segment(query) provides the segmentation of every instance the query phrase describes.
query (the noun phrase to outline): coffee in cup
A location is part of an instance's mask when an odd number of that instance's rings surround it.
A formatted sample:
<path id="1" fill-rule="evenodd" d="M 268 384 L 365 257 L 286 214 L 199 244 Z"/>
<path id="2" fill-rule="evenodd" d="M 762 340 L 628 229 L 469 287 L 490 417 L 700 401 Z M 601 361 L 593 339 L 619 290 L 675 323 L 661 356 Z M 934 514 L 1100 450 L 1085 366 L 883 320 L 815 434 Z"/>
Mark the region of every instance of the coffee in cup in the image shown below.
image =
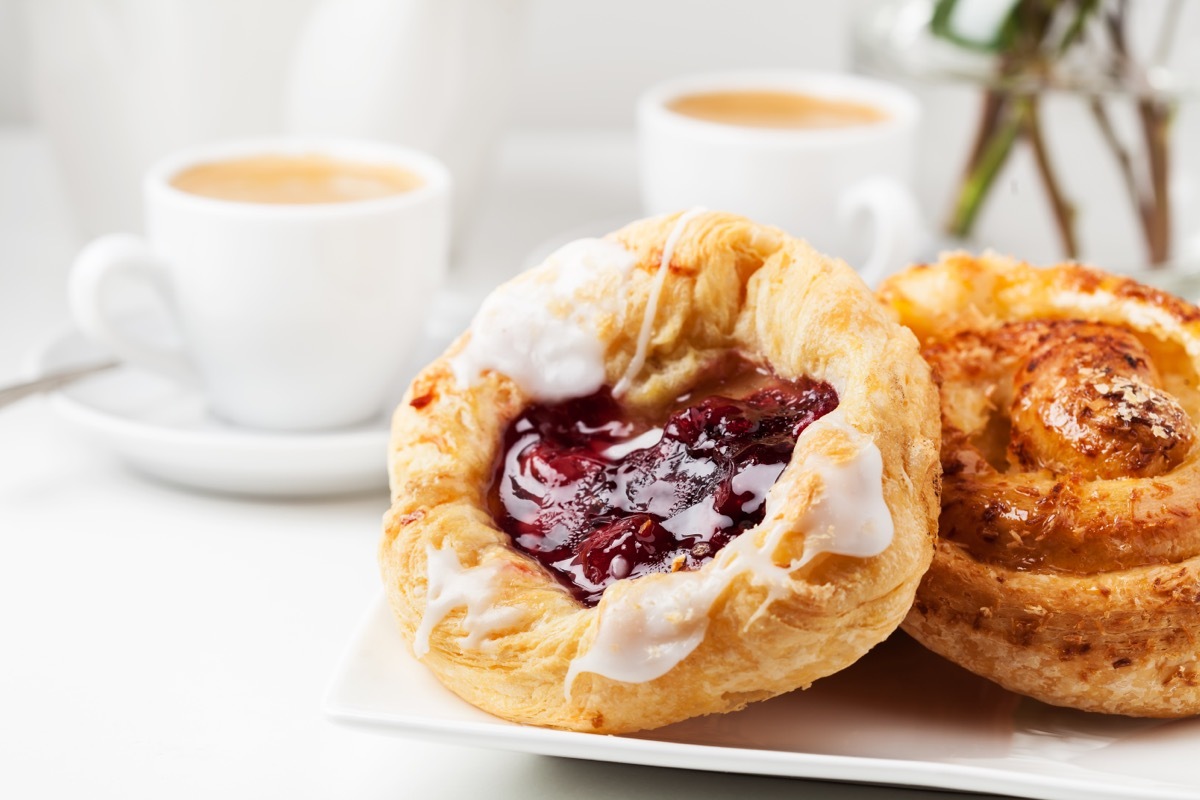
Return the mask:
<path id="1" fill-rule="evenodd" d="M 316 204 L 349 202 L 381 198 L 412 191 L 423 185 L 421 177 L 412 171 L 393 164 L 364 162 L 335 158 L 317 153 L 301 154 L 267 154 L 196 164 L 181 171 L 170 179 L 170 185 L 186 193 L 227 201 L 274 204 Z"/>
<path id="2" fill-rule="evenodd" d="M 684 94 L 667 102 L 666 107 L 677 114 L 701 120 L 729 125 L 795 130 L 840 128 L 874 124 L 889 118 L 886 111 L 872 104 L 833 97 L 823 97 L 795 91 L 745 88 Z"/>

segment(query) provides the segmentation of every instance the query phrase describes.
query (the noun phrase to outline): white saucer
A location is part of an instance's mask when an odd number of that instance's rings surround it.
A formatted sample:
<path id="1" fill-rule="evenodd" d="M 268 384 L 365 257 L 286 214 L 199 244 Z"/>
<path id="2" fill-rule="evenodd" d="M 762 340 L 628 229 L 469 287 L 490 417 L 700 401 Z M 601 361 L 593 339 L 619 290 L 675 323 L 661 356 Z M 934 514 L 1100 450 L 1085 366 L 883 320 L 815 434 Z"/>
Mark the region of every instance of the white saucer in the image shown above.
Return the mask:
<path id="1" fill-rule="evenodd" d="M 315 496 L 384 489 L 387 485 L 386 459 L 389 414 L 383 411 L 377 419 L 356 427 L 318 433 L 263 432 L 235 426 L 209 415 L 201 394 L 134 367 L 121 366 L 75 383 L 49 396 L 52 408 L 86 437 L 114 453 L 137 472 L 181 486 L 232 494 L 283 497 Z M 422 365 L 433 359 L 468 322 L 471 308 L 456 304 L 456 298 L 437 297 L 432 324 L 401 375 L 405 384 Z M 73 330 L 56 337 L 32 357 L 31 376 L 110 359 L 104 349 Z"/>

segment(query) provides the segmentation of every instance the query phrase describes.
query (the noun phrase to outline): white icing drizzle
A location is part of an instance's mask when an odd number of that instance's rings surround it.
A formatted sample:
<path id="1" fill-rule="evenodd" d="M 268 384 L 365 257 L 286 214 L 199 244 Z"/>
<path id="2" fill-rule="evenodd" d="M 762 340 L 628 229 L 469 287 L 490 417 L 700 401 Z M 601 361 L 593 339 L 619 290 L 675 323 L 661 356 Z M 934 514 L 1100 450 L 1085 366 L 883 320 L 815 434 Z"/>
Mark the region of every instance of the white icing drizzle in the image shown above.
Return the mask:
<path id="1" fill-rule="evenodd" d="M 744 466 L 742 470 L 733 476 L 731 483 L 732 491 L 738 494 L 750 493 L 752 498 L 742 504 L 741 509 L 744 513 L 753 513 L 764 503 L 771 488 L 775 484 L 786 465 L 781 463 L 763 463 Z"/>
<path id="2" fill-rule="evenodd" d="M 646 576 L 639 579 L 638 592 L 614 593 L 601 605 L 596 637 L 586 652 L 571 661 L 564 683 L 564 695 L 570 700 L 575 676 L 588 672 L 625 682 L 639 683 L 655 679 L 667 673 L 700 645 L 706 635 L 710 607 L 738 574 L 749 573 L 753 582 L 768 587 L 769 595 L 764 607 L 790 586 L 790 567 L 776 566 L 770 558 L 786 530 L 778 528 L 768 533 L 762 548 L 755 547 L 753 534 L 741 535 L 725 547 L 703 571 Z"/>
<path id="3" fill-rule="evenodd" d="M 614 461 L 622 459 L 633 452 L 650 447 L 658 443 L 663 433 L 663 428 L 652 428 L 633 438 L 613 445 L 600 452 L 601 457 Z"/>
<path id="4" fill-rule="evenodd" d="M 605 379 L 604 343 L 598 337 L 595 320 L 602 312 L 623 313 L 622 297 L 605 295 L 585 304 L 574 302 L 579 290 L 607 272 L 623 277 L 637 264 L 634 255 L 617 243 L 601 239 L 583 239 L 569 243 L 550 256 L 542 266 L 518 280 L 501 286 L 485 300 L 471 325 L 471 337 L 464 349 L 450 361 L 460 387 L 471 386 L 486 369 L 499 371 L 512 379 L 534 400 L 554 402 L 591 393 L 600 388 Z"/>
<path id="5" fill-rule="evenodd" d="M 823 490 L 816 502 L 796 524 L 788 520 L 784 512 L 788 502 L 776 482 L 767 493 L 761 545 L 756 545 L 755 531 L 736 537 L 703 570 L 640 578 L 639 591 L 614 593 L 600 605 L 596 636 L 589 649 L 570 663 L 563 690 L 569 701 L 574 678 L 585 671 L 623 682 L 640 683 L 662 676 L 688 656 L 703 641 L 712 604 L 738 575 L 747 575 L 753 584 L 766 587 L 767 596 L 755 617 L 792 589 L 792 573 L 825 552 L 864 558 L 879 554 L 891 543 L 895 526 L 883 497 L 882 457 L 874 441 L 845 422 L 840 408 L 807 428 L 800 438 L 825 428 L 839 429 L 857 445 L 857 453 L 847 461 L 837 464 L 822 456 L 814 456 L 787 468 L 819 474 Z M 783 567 L 774 563 L 773 556 L 781 540 L 797 526 L 807 534 L 802 557 Z M 763 487 L 766 473 L 745 477 L 748 486 Z"/>
<path id="6" fill-rule="evenodd" d="M 858 451 L 852 459 L 842 463 L 835 463 L 821 455 L 815 455 L 809 460 L 822 477 L 822 493 L 805 512 L 799 524 L 805 533 L 805 546 L 800 565 L 807 563 L 820 554 L 826 553 L 863 558 L 874 557 L 887 549 L 894 537 L 894 523 L 882 493 L 883 462 L 881 453 L 873 441 L 838 418 L 830 421 L 829 427 L 837 427 L 857 439 Z"/>
<path id="7" fill-rule="evenodd" d="M 650 339 L 662 290 L 674 250 L 687 224 L 698 215 L 706 212 L 706 208 L 696 207 L 682 214 L 677 220 L 664 245 L 660 262 L 642 320 L 635 353 L 624 373 L 614 388 L 613 395 L 619 397 L 626 392 L 645 364 Z"/>
<path id="8" fill-rule="evenodd" d="M 691 531 L 712 529 L 721 530 L 729 527 L 733 524 L 730 518 L 719 513 L 715 507 L 715 498 L 707 497 L 680 511 L 662 523 L 662 527 L 671 533 L 680 536 L 685 535 Z"/>
<path id="9" fill-rule="evenodd" d="M 630 683 L 646 682 L 665 674 L 695 649 L 704 638 L 708 623 L 707 612 L 716 598 L 717 582 L 690 580 L 701 573 L 677 573 L 670 577 L 683 580 L 663 580 L 666 576 L 650 575 L 640 579 L 642 591 L 615 596 L 605 604 L 595 639 L 588 650 L 570 663 L 564 683 L 566 700 L 572 699 L 571 688 L 578 673 L 589 672 Z"/>
<path id="10" fill-rule="evenodd" d="M 418 658 L 425 655 L 431 650 L 429 640 L 433 629 L 455 608 L 466 606 L 467 610 L 461 625 L 467 634 L 458 640 L 461 647 L 473 649 L 485 648 L 491 642 L 485 638 L 495 630 L 511 625 L 521 617 L 520 609 L 494 605 L 500 587 L 499 576 L 502 564 L 494 562 L 464 569 L 453 548 L 436 549 L 427 545 L 427 581 L 428 585 L 425 610 L 414 638 L 413 649 Z"/>

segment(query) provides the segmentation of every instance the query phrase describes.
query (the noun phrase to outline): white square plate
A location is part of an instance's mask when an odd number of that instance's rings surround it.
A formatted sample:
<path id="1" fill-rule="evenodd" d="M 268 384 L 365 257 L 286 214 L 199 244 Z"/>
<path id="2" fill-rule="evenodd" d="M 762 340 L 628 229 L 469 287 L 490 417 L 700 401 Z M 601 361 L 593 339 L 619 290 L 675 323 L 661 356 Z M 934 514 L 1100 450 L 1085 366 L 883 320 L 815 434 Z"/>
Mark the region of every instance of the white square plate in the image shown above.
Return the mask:
<path id="1" fill-rule="evenodd" d="M 1103 798 L 1200 798 L 1200 718 L 1176 721 L 1139 720 L 1090 714 L 1052 707 L 1010 693 L 931 654 L 900 633 L 847 670 L 818 682 L 812 689 L 753 705 L 738 713 L 701 718 L 632 736 L 606 736 L 544 729 L 507 723 L 472 707 L 444 688 L 412 657 L 382 599 L 370 611 L 353 638 L 330 687 L 325 710 L 339 722 L 398 735 L 546 755 L 704 770 L 997 793 L 1050 800 L 1091 800 Z"/>

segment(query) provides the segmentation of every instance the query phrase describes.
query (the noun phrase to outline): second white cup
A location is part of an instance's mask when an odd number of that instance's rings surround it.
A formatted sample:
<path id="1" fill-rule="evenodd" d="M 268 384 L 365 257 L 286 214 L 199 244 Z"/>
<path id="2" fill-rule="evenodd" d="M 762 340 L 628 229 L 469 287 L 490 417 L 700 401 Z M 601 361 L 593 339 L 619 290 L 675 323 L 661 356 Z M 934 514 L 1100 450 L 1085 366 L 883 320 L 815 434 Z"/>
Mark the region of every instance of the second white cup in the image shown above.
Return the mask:
<path id="1" fill-rule="evenodd" d="M 869 283 L 916 258 L 925 234 L 917 201 L 908 187 L 913 176 L 919 105 L 908 92 L 883 82 L 843 74 L 788 71 L 748 71 L 689 76 L 657 85 L 641 95 L 638 110 L 639 169 L 644 210 L 653 215 L 699 206 L 738 213 L 810 241 L 817 248 L 850 261 Z M 791 93 L 807 98 L 860 105 L 878 111 L 878 118 L 863 124 L 832 127 L 761 127 L 696 118 L 675 109 L 676 101 L 712 93 L 730 94 L 739 92 Z"/>
<path id="2" fill-rule="evenodd" d="M 219 144 L 174 155 L 152 167 L 144 180 L 146 239 L 126 234 L 107 235 L 85 247 L 76 260 L 68 289 L 76 324 L 129 362 L 182 381 L 197 381 L 214 415 L 240 426 L 297 431 L 335 428 L 360 423 L 380 413 L 408 353 L 420 335 L 430 301 L 446 270 L 450 233 L 450 177 L 439 161 L 421 152 L 385 144 L 349 141 L 263 140 Z M 401 169 L 417 178 L 415 187 L 386 196 L 341 202 L 267 203 L 218 199 L 184 191 L 171 180 L 190 167 L 232 160 L 287 156 L 311 156 Z M 111 297 L 125 280 L 145 284 L 159 294 L 185 345 L 182 352 L 136 336 L 113 317 Z"/>

